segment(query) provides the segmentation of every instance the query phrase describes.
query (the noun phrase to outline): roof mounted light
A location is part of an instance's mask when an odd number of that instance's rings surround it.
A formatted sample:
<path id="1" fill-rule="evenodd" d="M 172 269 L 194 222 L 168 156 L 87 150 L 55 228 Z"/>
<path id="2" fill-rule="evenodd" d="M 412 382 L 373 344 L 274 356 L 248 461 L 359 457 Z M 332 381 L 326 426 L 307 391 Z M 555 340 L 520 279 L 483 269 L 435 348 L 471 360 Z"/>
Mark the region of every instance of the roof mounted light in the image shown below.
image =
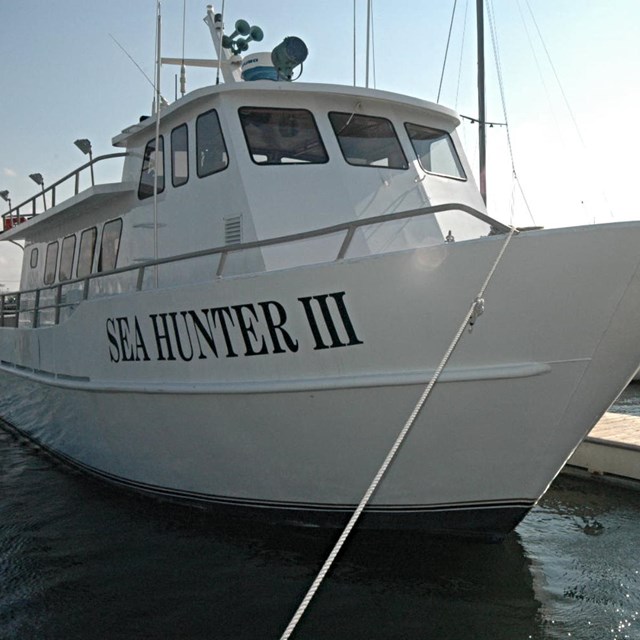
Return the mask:
<path id="1" fill-rule="evenodd" d="M 74 141 L 74 145 L 84 154 L 92 154 L 92 148 L 90 140 L 86 139 L 78 139 Z"/>
<path id="2" fill-rule="evenodd" d="M 90 163 L 90 168 L 91 180 L 92 186 L 95 185 L 95 179 L 93 165 L 93 161 L 92 146 L 90 140 L 86 139 L 78 139 L 74 141 L 74 145 L 83 153 L 86 155 L 89 155 Z"/>
<path id="3" fill-rule="evenodd" d="M 308 50 L 306 45 L 303 40 L 295 36 L 291 36 L 285 38 L 282 42 L 273 49 L 271 55 L 272 62 L 277 71 L 280 78 L 291 82 L 294 69 L 305 61 L 308 55 Z"/>
<path id="4" fill-rule="evenodd" d="M 8 203 L 9 211 L 12 208 L 11 199 L 9 196 L 9 191 L 7 190 L 3 190 L 1 191 L 0 192 L 0 197 L 5 201 Z"/>
<path id="5" fill-rule="evenodd" d="M 44 210 L 47 211 L 46 197 L 45 193 L 44 180 L 42 174 L 38 173 L 33 173 L 28 176 L 37 184 L 42 187 L 42 193 L 44 206 Z"/>

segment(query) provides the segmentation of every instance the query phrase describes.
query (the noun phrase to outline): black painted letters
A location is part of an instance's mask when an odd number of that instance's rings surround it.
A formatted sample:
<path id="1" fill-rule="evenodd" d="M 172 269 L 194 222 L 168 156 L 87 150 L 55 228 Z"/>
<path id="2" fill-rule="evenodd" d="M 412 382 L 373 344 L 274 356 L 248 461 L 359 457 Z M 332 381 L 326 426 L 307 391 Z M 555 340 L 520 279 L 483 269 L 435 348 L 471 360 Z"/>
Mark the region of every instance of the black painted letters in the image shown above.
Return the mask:
<path id="1" fill-rule="evenodd" d="M 124 316 L 106 319 L 106 331 L 109 360 L 113 363 L 134 362 L 188 362 L 195 360 L 230 358 L 296 353 L 305 342 L 302 335 L 295 336 L 287 325 L 289 319 L 286 307 L 275 299 L 229 306 L 154 313 L 146 317 Z M 309 331 L 306 336 L 306 343 L 316 351 L 364 344 L 358 337 L 345 300 L 345 291 L 298 298 L 304 313 L 299 317 L 305 321 Z"/>

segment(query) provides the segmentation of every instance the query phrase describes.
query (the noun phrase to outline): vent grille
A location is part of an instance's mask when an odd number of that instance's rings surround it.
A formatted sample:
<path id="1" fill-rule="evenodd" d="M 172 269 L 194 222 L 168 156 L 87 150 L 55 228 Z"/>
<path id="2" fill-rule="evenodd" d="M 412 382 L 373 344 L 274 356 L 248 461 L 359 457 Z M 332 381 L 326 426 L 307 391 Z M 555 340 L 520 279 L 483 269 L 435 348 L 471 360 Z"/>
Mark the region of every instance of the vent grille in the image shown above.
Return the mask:
<path id="1" fill-rule="evenodd" d="M 225 219 L 225 244 L 234 244 L 242 242 L 242 231 L 241 216 L 234 217 Z"/>

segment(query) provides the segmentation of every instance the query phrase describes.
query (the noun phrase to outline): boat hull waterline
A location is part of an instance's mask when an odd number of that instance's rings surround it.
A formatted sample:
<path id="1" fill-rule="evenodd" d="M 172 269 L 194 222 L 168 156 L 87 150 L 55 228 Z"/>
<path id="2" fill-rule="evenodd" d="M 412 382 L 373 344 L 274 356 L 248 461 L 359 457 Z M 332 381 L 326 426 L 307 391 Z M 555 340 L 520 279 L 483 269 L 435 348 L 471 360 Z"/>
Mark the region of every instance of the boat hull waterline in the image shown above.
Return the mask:
<path id="1" fill-rule="evenodd" d="M 365 491 L 438 364 L 500 250 L 505 237 L 496 237 L 286 270 L 215 279 L 200 284 L 98 297 L 82 302 L 63 323 L 38 329 L 0 328 L 2 398 L 0 412 L 3 418 L 36 443 L 87 471 L 138 490 L 176 499 L 236 507 L 239 512 L 310 524 L 342 525 Z M 485 294 L 486 310 L 461 342 L 360 523 L 371 528 L 411 528 L 500 537 L 512 529 L 540 497 L 576 447 L 635 372 L 640 358 L 640 280 L 638 275 L 640 223 L 621 224 L 530 232 L 514 237 Z"/>

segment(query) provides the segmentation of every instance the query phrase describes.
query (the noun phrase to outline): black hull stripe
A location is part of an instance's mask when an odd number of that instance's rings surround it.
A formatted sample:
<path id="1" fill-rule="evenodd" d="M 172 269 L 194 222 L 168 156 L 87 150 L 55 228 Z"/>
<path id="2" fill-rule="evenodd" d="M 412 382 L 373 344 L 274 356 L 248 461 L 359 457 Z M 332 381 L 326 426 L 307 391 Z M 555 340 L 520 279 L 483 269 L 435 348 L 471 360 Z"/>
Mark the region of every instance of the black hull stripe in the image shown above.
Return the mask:
<path id="1" fill-rule="evenodd" d="M 132 490 L 170 499 L 202 504 L 207 503 L 213 504 L 285 511 L 310 512 L 350 513 L 356 508 L 356 504 L 335 504 L 261 500 L 233 497 L 174 489 L 133 480 L 109 473 L 81 462 L 45 445 L 3 418 L 2 423 L 6 428 L 56 459 L 73 468 L 106 481 Z M 365 511 L 372 514 L 413 514 L 447 512 L 457 512 L 502 509 L 530 509 L 536 502 L 529 499 L 504 499 L 506 500 L 478 501 L 440 504 L 410 505 L 368 505 Z"/>

